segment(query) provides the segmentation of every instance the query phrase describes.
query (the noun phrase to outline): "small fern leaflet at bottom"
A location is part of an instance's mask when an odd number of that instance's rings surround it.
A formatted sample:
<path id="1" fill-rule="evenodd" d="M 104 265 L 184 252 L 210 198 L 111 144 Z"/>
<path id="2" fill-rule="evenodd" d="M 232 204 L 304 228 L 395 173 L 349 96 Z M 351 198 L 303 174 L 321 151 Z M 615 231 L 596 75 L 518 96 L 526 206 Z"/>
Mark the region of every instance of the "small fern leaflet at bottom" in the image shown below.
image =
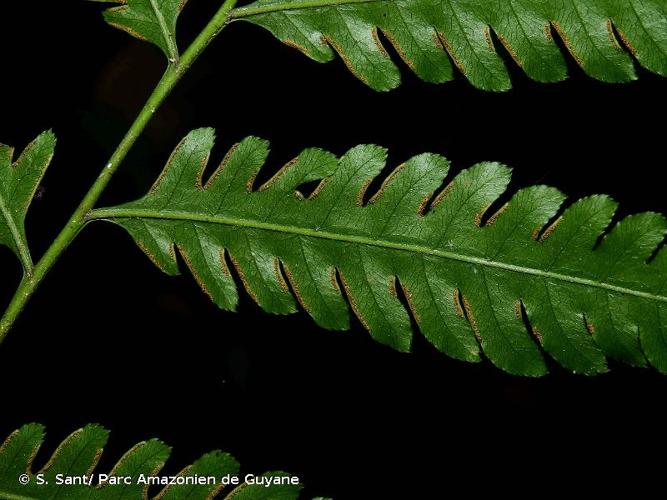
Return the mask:
<path id="1" fill-rule="evenodd" d="M 148 194 L 136 202 L 93 212 L 92 219 L 109 219 L 125 228 L 149 257 L 166 273 L 178 274 L 176 248 L 203 289 L 223 310 L 235 310 L 239 296 L 230 267 L 234 267 L 249 294 L 266 311 L 278 314 L 294 313 L 297 302 L 324 328 L 340 330 L 349 328 L 348 304 L 374 338 L 401 351 L 409 351 L 412 339 L 410 311 L 420 330 L 437 349 L 459 360 L 478 361 L 482 353 L 498 367 L 514 375 L 539 376 L 547 373 L 544 352 L 574 373 L 596 374 L 607 371 L 607 356 L 637 366 L 651 365 L 667 373 L 667 250 L 656 251 L 664 237 L 667 224 L 661 215 L 649 213 L 628 217 L 608 229 L 617 205 L 607 196 L 586 197 L 561 210 L 565 195 L 544 185 L 519 190 L 504 207 L 491 215 L 489 208 L 505 190 L 510 180 L 510 169 L 495 163 L 481 163 L 444 182 L 449 162 L 435 154 L 418 155 L 396 169 L 366 204 L 368 186 L 385 166 L 386 151 L 376 146 L 357 146 L 339 159 L 323 150 L 307 149 L 256 191 L 253 183 L 268 154 L 267 142 L 251 137 L 236 145 L 206 182 L 202 177 L 215 139 L 212 129 L 192 131 L 175 150 L 162 174 Z M 299 193 L 300 186 L 319 180 L 318 187 L 308 198 Z"/>
<path id="2" fill-rule="evenodd" d="M 300 485 L 290 484 L 288 475 L 279 471 L 265 474 L 260 482 L 246 483 L 241 476 L 238 486 L 223 486 L 221 479 L 226 476 L 238 478 L 239 464 L 230 454 L 215 451 L 207 454 L 174 476 L 164 476 L 159 474 L 170 454 L 170 447 L 155 439 L 137 444 L 122 457 L 107 476 L 103 484 L 98 484 L 100 476 L 94 472 L 108 438 L 108 432 L 99 425 L 89 425 L 74 432 L 62 442 L 43 468 L 38 472 L 32 472 L 33 462 L 44 440 L 44 427 L 37 424 L 28 424 L 11 434 L 0 447 L 0 497 L 4 500 L 44 500 L 56 498 L 83 500 L 145 500 L 149 498 L 150 481 L 157 479 L 169 483 L 152 499 L 159 500 L 209 500 L 215 498 L 223 498 L 239 500 L 293 500 L 299 497 Z M 84 475 L 91 484 L 81 484 Z M 196 478 L 207 479 L 196 482 Z"/>

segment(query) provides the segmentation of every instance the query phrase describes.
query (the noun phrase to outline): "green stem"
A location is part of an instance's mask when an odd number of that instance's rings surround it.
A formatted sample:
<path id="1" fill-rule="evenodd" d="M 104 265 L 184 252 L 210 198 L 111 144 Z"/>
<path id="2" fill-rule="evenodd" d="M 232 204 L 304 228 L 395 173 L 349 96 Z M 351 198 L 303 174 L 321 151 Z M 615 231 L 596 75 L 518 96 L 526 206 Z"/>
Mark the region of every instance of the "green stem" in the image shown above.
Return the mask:
<path id="1" fill-rule="evenodd" d="M 63 229 L 36 265 L 31 275 L 24 277 L 0 322 L 0 343 L 3 341 L 11 327 L 49 271 L 86 223 L 86 216 L 93 208 L 114 174 L 156 111 L 198 57 L 227 24 L 230 19 L 230 13 L 238 0 L 226 0 L 220 9 L 181 57 L 179 61 L 170 65 L 133 124 Z"/>

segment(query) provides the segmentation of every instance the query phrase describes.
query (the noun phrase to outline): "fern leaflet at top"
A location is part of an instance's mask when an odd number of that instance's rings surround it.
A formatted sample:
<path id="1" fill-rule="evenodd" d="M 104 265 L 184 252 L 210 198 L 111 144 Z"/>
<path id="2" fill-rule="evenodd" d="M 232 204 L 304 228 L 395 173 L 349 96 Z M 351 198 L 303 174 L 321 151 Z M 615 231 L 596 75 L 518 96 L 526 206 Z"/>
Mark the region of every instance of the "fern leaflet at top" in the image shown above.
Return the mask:
<path id="1" fill-rule="evenodd" d="M 97 2 L 123 4 L 106 10 L 104 17 L 109 24 L 129 33 L 137 38 L 151 42 L 160 48 L 171 62 L 177 62 L 179 55 L 176 39 L 176 26 L 178 18 L 188 0 L 91 0 Z"/>
<path id="2" fill-rule="evenodd" d="M 563 81 L 567 75 L 565 58 L 555 39 L 559 38 L 570 56 L 591 77 L 608 82 L 626 82 L 636 79 L 633 56 L 643 68 L 667 77 L 667 0 L 260 0 L 229 12 L 229 21 L 242 20 L 264 27 L 285 43 L 296 48 L 318 62 L 331 61 L 337 52 L 353 74 L 375 90 L 390 90 L 400 85 L 400 74 L 385 47 L 390 44 L 407 66 L 425 81 L 440 83 L 453 80 L 455 67 L 477 88 L 493 91 L 503 91 L 512 87 L 504 60 L 498 53 L 499 45 L 530 78 L 540 82 Z M 105 18 L 109 23 L 158 46 L 173 63 L 179 58 L 176 40 L 176 22 L 186 0 L 92 0 L 99 2 L 124 4 L 106 11 Z"/>
<path id="3" fill-rule="evenodd" d="M 591 77 L 608 82 L 627 82 L 636 78 L 631 54 L 647 69 L 667 77 L 667 2 L 663 0 L 260 0 L 248 6 L 235 9 L 233 16 L 265 27 L 286 44 L 294 46 L 316 61 L 327 62 L 337 52 L 355 75 L 376 90 L 390 90 L 400 85 L 400 76 L 379 35 L 381 32 L 407 65 L 423 80 L 439 83 L 452 80 L 454 64 L 474 86 L 484 90 L 503 91 L 512 87 L 505 64 L 496 51 L 499 43 L 529 77 L 539 82 L 556 82 L 566 78 L 566 62 L 553 37 L 559 36 L 571 56 Z"/>

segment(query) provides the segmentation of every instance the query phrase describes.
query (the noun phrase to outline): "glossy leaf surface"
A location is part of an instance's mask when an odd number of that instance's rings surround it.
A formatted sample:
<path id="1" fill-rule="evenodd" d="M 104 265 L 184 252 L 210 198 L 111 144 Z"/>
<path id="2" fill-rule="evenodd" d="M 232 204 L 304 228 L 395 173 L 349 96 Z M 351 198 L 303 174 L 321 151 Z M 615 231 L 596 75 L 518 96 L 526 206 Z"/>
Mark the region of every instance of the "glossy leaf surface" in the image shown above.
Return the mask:
<path id="1" fill-rule="evenodd" d="M 187 0 L 92 0 L 98 2 L 122 4 L 107 10 L 104 14 L 105 20 L 111 25 L 127 32 L 137 38 L 151 42 L 160 48 L 170 60 L 174 61 L 178 59 L 179 53 L 176 41 L 176 24 L 179 16 Z"/>
<path id="2" fill-rule="evenodd" d="M 508 71 L 499 51 L 507 52 L 505 60 L 513 60 L 532 79 L 542 82 L 562 81 L 567 75 L 565 57 L 555 40 L 556 37 L 569 55 L 591 77 L 607 82 L 626 82 L 636 79 L 633 57 L 646 69 L 667 77 L 667 3 L 663 0 L 260 0 L 248 6 L 236 9 L 232 16 L 264 27 L 285 43 L 300 50 L 318 62 L 331 61 L 337 53 L 357 77 L 376 90 L 390 90 L 400 85 L 400 73 L 385 47 L 391 46 L 409 68 L 425 81 L 440 83 L 454 79 L 454 66 L 477 88 L 503 92 L 511 87 Z"/>
<path id="3" fill-rule="evenodd" d="M 340 158 L 319 149 L 308 149 L 257 190 L 252 185 L 269 152 L 266 141 L 250 137 L 233 148 L 219 168 L 203 179 L 214 138 L 212 129 L 195 130 L 178 146 L 158 181 L 143 199 L 115 208 L 96 210 L 95 217 L 111 220 L 127 229 L 147 255 L 166 273 L 178 274 L 177 250 L 204 291 L 224 310 L 234 310 L 239 299 L 232 268 L 250 295 L 264 310 L 277 314 L 294 313 L 298 303 L 323 327 L 340 331 L 349 328 L 348 304 L 374 338 L 401 351 L 409 351 L 412 339 L 410 312 L 422 333 L 441 351 L 459 360 L 478 361 L 482 353 L 505 372 L 536 377 L 546 373 L 545 354 L 573 372 L 592 374 L 607 371 L 606 356 L 637 366 L 651 365 L 667 373 L 667 251 L 654 252 L 665 236 L 665 218 L 652 212 L 629 217 L 608 228 L 617 205 L 607 196 L 590 196 L 561 209 L 565 196 L 551 187 L 537 186 L 519 190 L 502 209 L 489 208 L 505 190 L 510 180 L 510 169 L 495 163 L 482 163 L 448 178 L 449 162 L 436 154 L 413 157 L 390 175 L 365 204 L 367 187 L 385 165 L 386 151 L 378 146 L 357 146 Z M 307 198 L 299 193 L 299 186 L 320 180 L 318 188 Z"/>
<path id="4" fill-rule="evenodd" d="M 288 484 L 266 486 L 244 485 L 241 475 L 240 486 L 223 488 L 220 479 L 226 475 L 235 476 L 239 473 L 239 463 L 228 454 L 217 451 L 206 454 L 175 476 L 160 475 L 161 471 L 170 455 L 170 448 L 157 439 L 141 442 L 125 453 L 109 473 L 105 473 L 107 481 L 100 485 L 100 475 L 96 468 L 108 439 L 108 431 L 97 425 L 89 425 L 74 432 L 61 443 L 42 469 L 33 471 L 33 461 L 44 440 L 44 427 L 37 424 L 28 424 L 11 434 L 0 448 L 0 497 L 27 500 L 40 500 L 55 498 L 83 500 L 108 500 L 112 499 L 143 500 L 150 498 L 157 500 L 207 500 L 215 498 L 294 500 L 299 496 L 300 486 Z M 216 481 L 186 482 L 170 478 L 177 476 L 193 478 L 197 476 L 202 478 L 215 477 Z M 66 478 L 77 478 L 88 477 L 89 484 L 62 484 Z M 145 483 L 155 477 L 169 484 L 158 482 L 155 488 Z M 274 472 L 265 475 L 287 477 L 284 473 Z M 113 478 L 130 478 L 114 482 Z M 27 475 L 27 480 L 19 481 L 23 475 Z"/>
<path id="5" fill-rule="evenodd" d="M 0 244 L 9 247 L 20 259 L 27 274 L 31 273 L 33 265 L 28 246 L 25 230 L 25 218 L 41 181 L 53 157 L 56 140 L 53 132 L 44 132 L 23 151 L 19 158 L 14 161 L 14 151 L 12 147 L 0 144 Z"/>

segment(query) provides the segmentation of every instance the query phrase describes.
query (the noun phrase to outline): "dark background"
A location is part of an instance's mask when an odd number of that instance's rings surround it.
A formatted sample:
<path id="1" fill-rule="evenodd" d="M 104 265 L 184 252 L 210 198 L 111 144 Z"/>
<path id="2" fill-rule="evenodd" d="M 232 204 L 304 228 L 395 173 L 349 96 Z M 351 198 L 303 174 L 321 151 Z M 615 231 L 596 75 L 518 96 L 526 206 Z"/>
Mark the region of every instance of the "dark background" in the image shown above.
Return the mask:
<path id="1" fill-rule="evenodd" d="M 158 272 L 120 228 L 102 224 L 87 227 L 58 263 L 0 349 L 0 436 L 31 420 L 47 424 L 48 436 L 39 464 L 68 433 L 88 422 L 99 422 L 113 432 L 99 471 L 107 470 L 134 442 L 156 436 L 175 448 L 165 471 L 173 474 L 205 452 L 219 447 L 237 456 L 246 471 L 287 470 L 303 478 L 309 495 L 328 495 L 340 498 L 435 498 L 452 494 L 458 486 L 472 493 L 483 488 L 511 492 L 537 482 L 534 494 L 560 487 L 597 492 L 606 487 L 639 489 L 664 480 L 666 376 L 612 363 L 612 373 L 595 378 L 574 377 L 554 365 L 545 379 L 529 380 L 505 375 L 486 362 L 470 365 L 447 359 L 416 334 L 413 355 L 404 355 L 375 343 L 356 322 L 351 333 L 321 331 L 305 314 L 278 318 L 266 315 L 244 294 L 238 315 L 221 312 L 200 292 L 190 275 L 172 279 Z M 273 141 L 268 174 L 309 146 L 319 146 L 340 154 L 360 142 L 389 146 L 391 166 L 425 150 L 445 154 L 458 170 L 483 160 L 498 160 L 515 167 L 515 187 L 539 183 L 552 184 L 573 197 L 606 192 L 621 202 L 621 215 L 648 210 L 667 212 L 662 176 L 665 154 L 665 81 L 638 68 L 640 81 L 627 85 L 605 85 L 587 78 L 569 59 L 571 80 L 554 86 L 532 83 L 508 61 L 515 89 L 505 94 L 482 93 L 461 80 L 440 86 L 423 83 L 403 66 L 403 87 L 388 94 L 375 93 L 354 79 L 340 61 L 321 66 L 279 43 L 259 28 L 240 23 L 230 26 L 208 50 L 157 115 L 112 182 L 100 204 L 123 202 L 143 194 L 159 173 L 171 149 L 192 127 L 211 126 L 218 130 L 218 143 L 212 163 L 217 163 L 231 144 L 252 133 Z M 11 2 L 0 10 L 3 63 L 0 84 L 0 140 L 21 149 L 44 129 L 53 128 L 59 139 L 56 157 L 45 179 L 43 195 L 32 207 L 26 224 L 34 256 L 41 255 L 105 163 L 163 70 L 163 57 L 157 50 L 103 24 L 98 3 L 70 2 Z M 178 37 L 183 48 L 217 8 L 219 1 L 192 0 L 184 13 Z M 5 249 L 0 249 L 0 299 L 6 304 L 21 276 L 17 260 Z"/>

